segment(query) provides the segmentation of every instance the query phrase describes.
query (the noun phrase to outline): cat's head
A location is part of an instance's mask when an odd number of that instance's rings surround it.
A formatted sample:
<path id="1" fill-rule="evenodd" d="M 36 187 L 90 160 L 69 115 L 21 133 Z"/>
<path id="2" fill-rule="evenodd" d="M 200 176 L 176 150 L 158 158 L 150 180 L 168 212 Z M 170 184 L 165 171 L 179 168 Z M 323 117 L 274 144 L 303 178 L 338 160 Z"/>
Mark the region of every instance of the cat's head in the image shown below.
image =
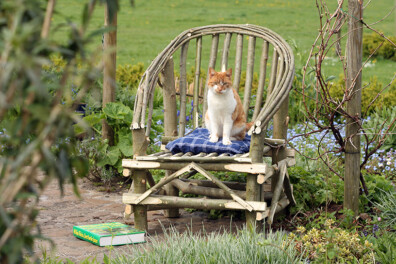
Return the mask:
<path id="1" fill-rule="evenodd" d="M 208 88 L 219 94 L 221 94 L 225 93 L 228 89 L 232 89 L 232 83 L 231 78 L 232 74 L 232 70 L 231 68 L 224 72 L 216 72 L 213 68 L 209 68 Z"/>

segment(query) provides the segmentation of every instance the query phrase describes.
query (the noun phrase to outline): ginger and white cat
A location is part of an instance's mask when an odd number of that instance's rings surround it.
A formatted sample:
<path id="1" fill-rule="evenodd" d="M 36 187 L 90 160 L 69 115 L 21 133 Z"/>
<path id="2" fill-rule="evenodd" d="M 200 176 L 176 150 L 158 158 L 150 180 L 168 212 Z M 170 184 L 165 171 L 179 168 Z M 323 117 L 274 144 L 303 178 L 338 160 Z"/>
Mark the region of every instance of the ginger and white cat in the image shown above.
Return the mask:
<path id="1" fill-rule="evenodd" d="M 246 131 L 250 129 L 253 123 L 246 123 L 246 116 L 244 112 L 241 100 L 236 90 L 232 88 L 232 83 L 231 78 L 232 72 L 231 68 L 224 72 L 216 72 L 213 68 L 209 68 L 208 91 L 208 109 L 205 115 L 205 124 L 210 133 L 210 142 L 217 142 L 221 136 L 223 145 L 230 145 L 232 140 L 243 140 L 245 137 Z"/>

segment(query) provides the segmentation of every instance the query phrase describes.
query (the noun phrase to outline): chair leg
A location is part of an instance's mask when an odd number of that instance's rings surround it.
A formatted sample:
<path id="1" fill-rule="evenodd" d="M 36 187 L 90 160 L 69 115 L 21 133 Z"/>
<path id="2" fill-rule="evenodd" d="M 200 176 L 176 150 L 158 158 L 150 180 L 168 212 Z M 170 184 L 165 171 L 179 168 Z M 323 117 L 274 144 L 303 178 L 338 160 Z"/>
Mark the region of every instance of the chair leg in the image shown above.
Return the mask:
<path id="1" fill-rule="evenodd" d="M 258 183 L 257 182 L 257 175 L 252 174 L 248 174 L 247 176 L 246 191 L 246 201 L 258 201 L 259 187 Z M 256 222 L 256 212 L 254 211 L 250 212 L 246 210 L 245 216 L 246 214 L 246 225 L 249 230 L 253 230 L 257 227 Z"/>
<path id="2" fill-rule="evenodd" d="M 165 188 L 166 195 L 171 196 L 179 196 L 179 190 L 172 185 L 173 184 L 167 183 L 169 184 L 164 185 L 164 190 Z M 171 208 L 173 209 L 168 209 L 164 210 L 164 215 L 169 218 L 176 218 L 180 216 L 178 208 Z M 167 177 L 175 172 L 176 171 L 166 170 L 165 174 L 166 176 Z"/>
<path id="3" fill-rule="evenodd" d="M 143 205 L 134 205 L 133 208 L 134 218 L 135 228 L 139 230 L 146 230 L 148 229 L 147 222 L 147 207 Z M 146 170 L 135 170 L 133 173 L 133 193 L 140 194 L 145 192 L 146 190 Z"/>

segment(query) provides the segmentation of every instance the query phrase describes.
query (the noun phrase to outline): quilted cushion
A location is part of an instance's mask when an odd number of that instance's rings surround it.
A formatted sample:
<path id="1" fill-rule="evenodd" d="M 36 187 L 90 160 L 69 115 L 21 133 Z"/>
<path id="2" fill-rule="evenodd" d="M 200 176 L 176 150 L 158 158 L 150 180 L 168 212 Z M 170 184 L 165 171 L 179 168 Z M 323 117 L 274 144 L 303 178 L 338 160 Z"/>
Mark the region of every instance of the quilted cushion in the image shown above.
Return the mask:
<path id="1" fill-rule="evenodd" d="M 169 150 L 174 154 L 181 152 L 185 153 L 190 152 L 194 154 L 198 154 L 202 152 L 206 153 L 210 153 L 215 152 L 219 154 L 227 153 L 232 154 L 241 154 L 249 152 L 250 144 L 251 137 L 247 135 L 244 140 L 240 141 L 232 141 L 231 145 L 223 145 L 221 137 L 218 142 L 214 143 L 209 141 L 209 133 L 208 129 L 204 128 L 197 128 L 189 134 L 185 136 L 168 143 L 165 147 Z"/>

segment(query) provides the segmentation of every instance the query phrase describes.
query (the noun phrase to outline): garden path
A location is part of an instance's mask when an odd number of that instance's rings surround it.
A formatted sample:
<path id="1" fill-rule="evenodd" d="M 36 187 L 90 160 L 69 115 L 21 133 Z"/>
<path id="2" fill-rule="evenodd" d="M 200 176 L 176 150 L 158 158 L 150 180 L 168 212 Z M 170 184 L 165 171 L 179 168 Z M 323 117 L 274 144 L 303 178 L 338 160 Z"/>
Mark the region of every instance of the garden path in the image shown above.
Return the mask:
<path id="1" fill-rule="evenodd" d="M 109 255 L 109 249 L 103 247 L 99 247 L 88 242 L 78 239 L 73 236 L 72 229 L 74 225 L 80 225 L 101 223 L 108 222 L 123 222 L 123 216 L 124 206 L 121 200 L 122 193 L 126 191 L 121 189 L 113 192 L 102 192 L 89 181 L 85 179 L 81 179 L 78 184 L 81 196 L 81 198 L 77 198 L 70 183 L 64 186 L 64 193 L 61 198 L 59 184 L 55 181 L 52 182 L 44 193 L 40 198 L 39 205 L 39 213 L 37 220 L 43 235 L 53 240 L 56 246 L 52 254 L 60 258 L 59 260 L 68 258 L 72 261 L 77 263 L 89 257 L 91 259 L 95 258 L 101 263 L 104 254 Z M 180 232 L 192 227 L 193 232 L 198 232 L 204 228 L 207 233 L 226 229 L 230 230 L 230 218 L 223 218 L 215 220 L 210 220 L 207 213 L 198 211 L 191 213 L 181 210 L 181 217 L 169 219 L 165 218 L 162 211 L 152 211 L 148 213 L 149 236 L 154 236 L 159 238 L 163 238 L 163 230 L 162 226 L 167 227 L 172 225 Z M 51 248 L 49 241 L 42 240 L 36 244 L 36 252 L 40 254 L 40 251 L 44 249 L 49 253 Z M 131 245 L 115 247 L 111 254 L 119 253 L 128 254 L 128 249 Z M 239 227 L 243 226 L 244 220 L 232 220 L 232 227 L 234 232 Z M 133 223 L 133 215 L 130 223 Z"/>

